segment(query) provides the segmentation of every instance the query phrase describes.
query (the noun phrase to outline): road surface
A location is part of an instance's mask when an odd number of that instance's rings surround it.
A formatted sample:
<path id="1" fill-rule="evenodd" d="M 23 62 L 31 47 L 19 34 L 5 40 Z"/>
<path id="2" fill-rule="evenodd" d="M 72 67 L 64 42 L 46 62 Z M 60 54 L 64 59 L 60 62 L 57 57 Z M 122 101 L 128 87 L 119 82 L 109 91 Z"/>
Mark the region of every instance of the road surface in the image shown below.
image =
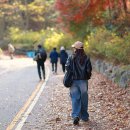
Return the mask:
<path id="1" fill-rule="evenodd" d="M 19 111 L 23 106 L 32 93 L 36 88 L 39 82 L 39 79 L 37 74 L 36 63 L 30 58 L 16 58 L 12 60 L 11 60 L 7 57 L 1 60 L 0 61 L 0 130 L 5 130 Z"/>

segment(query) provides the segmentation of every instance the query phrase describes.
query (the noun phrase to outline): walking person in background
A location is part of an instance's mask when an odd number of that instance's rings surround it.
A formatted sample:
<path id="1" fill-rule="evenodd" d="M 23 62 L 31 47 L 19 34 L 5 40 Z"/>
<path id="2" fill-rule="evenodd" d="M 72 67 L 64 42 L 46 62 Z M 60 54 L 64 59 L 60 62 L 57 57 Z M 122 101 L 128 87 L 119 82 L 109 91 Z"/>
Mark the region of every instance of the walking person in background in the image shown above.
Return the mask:
<path id="1" fill-rule="evenodd" d="M 56 73 L 57 73 L 57 64 L 59 55 L 56 50 L 56 48 L 53 48 L 53 49 L 50 54 L 50 60 L 52 64 L 52 71 Z"/>
<path id="2" fill-rule="evenodd" d="M 36 50 L 34 59 L 37 63 L 37 67 L 38 73 L 40 80 L 42 80 L 41 70 L 42 68 L 43 78 L 45 81 L 45 67 L 44 63 L 45 63 L 47 57 L 47 53 L 46 52 L 42 47 L 41 45 L 38 45 L 38 49 Z"/>
<path id="3" fill-rule="evenodd" d="M 72 46 L 74 50 L 74 54 L 69 57 L 66 64 L 66 70 L 69 71 L 70 71 L 71 68 L 74 68 L 72 69 L 73 75 L 73 83 L 71 87 L 70 88 L 70 94 L 72 102 L 72 113 L 73 123 L 74 125 L 78 125 L 79 124 L 79 120 L 82 119 L 83 121 L 87 121 L 89 120 L 88 105 L 88 80 L 90 79 L 91 75 L 92 68 L 91 63 L 89 57 L 85 54 L 83 46 L 83 43 L 79 41 L 76 41 Z M 72 63 L 73 61 L 73 66 L 69 63 Z"/>
<path id="4" fill-rule="evenodd" d="M 15 50 L 14 46 L 10 43 L 8 45 L 8 51 L 11 59 L 13 59 L 14 54 Z"/>
<path id="5" fill-rule="evenodd" d="M 68 56 L 67 51 L 66 53 L 65 49 L 63 45 L 60 50 L 60 64 L 61 62 L 63 72 L 65 72 L 65 66 Z"/>

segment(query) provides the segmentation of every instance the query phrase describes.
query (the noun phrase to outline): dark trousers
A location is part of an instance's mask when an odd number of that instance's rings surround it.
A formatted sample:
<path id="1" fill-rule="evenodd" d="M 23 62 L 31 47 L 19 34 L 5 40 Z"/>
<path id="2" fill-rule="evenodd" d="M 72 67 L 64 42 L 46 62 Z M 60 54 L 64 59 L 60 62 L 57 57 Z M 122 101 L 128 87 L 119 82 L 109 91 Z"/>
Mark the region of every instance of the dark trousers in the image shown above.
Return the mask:
<path id="1" fill-rule="evenodd" d="M 37 67 L 39 78 L 42 79 L 41 72 L 41 68 L 42 70 L 43 77 L 45 80 L 45 67 L 44 63 L 42 64 L 37 63 Z"/>
<path id="2" fill-rule="evenodd" d="M 60 64 L 62 65 L 62 69 L 64 73 L 65 71 L 65 63 Z"/>
<path id="3" fill-rule="evenodd" d="M 52 71 L 57 72 L 57 63 L 52 63 Z"/>

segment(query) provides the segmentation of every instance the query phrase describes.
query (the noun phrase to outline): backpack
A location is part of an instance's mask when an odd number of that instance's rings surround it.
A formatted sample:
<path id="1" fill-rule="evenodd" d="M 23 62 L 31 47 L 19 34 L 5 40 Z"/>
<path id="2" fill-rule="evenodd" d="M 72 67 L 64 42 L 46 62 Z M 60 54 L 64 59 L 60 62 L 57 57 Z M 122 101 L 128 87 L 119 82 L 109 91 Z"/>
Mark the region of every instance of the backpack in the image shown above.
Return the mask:
<path id="1" fill-rule="evenodd" d="M 41 60 L 45 62 L 45 61 L 47 57 L 46 51 L 42 49 L 38 50 L 35 54 L 35 57 L 33 59 L 34 61 L 38 61 Z"/>
<path id="2" fill-rule="evenodd" d="M 41 60 L 45 61 L 47 57 L 46 51 L 42 49 L 40 49 L 38 53 L 38 59 L 43 59 Z"/>

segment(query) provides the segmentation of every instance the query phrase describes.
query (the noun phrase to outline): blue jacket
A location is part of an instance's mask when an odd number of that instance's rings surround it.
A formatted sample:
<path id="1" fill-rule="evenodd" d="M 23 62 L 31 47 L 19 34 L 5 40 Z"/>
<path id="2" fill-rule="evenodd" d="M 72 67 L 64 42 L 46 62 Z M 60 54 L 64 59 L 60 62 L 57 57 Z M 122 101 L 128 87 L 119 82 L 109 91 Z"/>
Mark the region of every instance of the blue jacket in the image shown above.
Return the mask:
<path id="1" fill-rule="evenodd" d="M 51 63 L 57 63 L 58 61 L 58 57 L 59 57 L 58 53 L 54 50 L 52 51 L 51 51 L 50 55 Z"/>
<path id="2" fill-rule="evenodd" d="M 60 62 L 61 64 L 65 64 L 67 60 L 68 56 L 67 52 L 65 50 L 61 50 L 63 51 L 60 51 Z"/>

